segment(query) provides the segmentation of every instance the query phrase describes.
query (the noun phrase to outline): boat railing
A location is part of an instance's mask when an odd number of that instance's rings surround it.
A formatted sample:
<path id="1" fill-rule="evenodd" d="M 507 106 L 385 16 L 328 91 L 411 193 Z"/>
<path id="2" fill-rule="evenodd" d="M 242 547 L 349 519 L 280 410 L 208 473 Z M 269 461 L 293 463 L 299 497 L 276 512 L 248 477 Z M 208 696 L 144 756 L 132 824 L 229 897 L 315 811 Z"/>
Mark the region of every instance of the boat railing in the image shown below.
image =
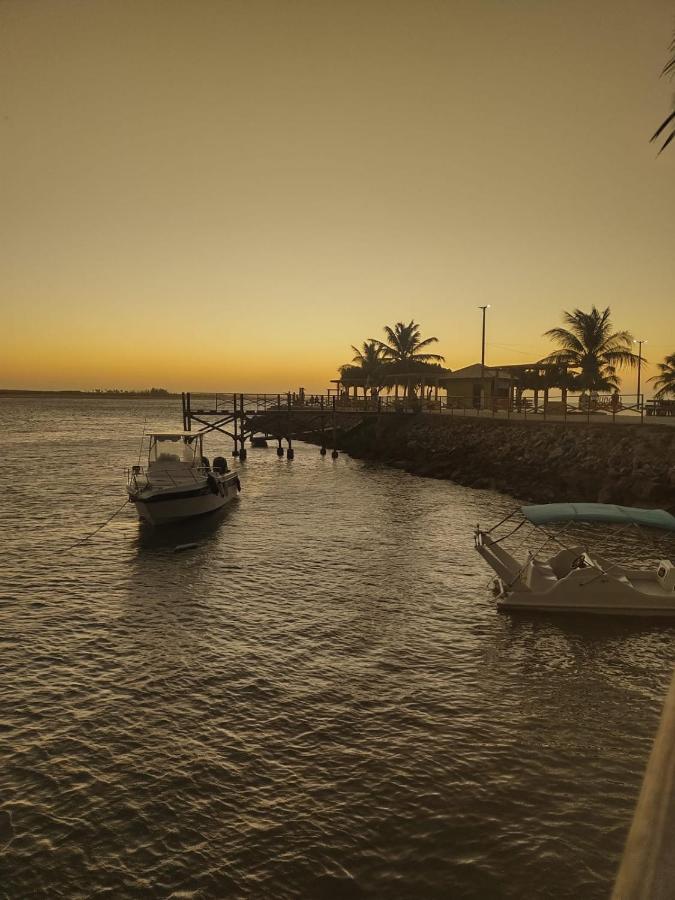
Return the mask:
<path id="1" fill-rule="evenodd" d="M 195 467 L 185 466 L 180 478 L 176 478 L 170 468 L 155 468 L 154 472 L 161 473 L 161 477 L 153 482 L 150 475 L 149 467 L 136 465 L 126 469 L 127 483 L 132 484 L 136 487 L 156 486 L 161 487 L 166 486 L 160 482 L 168 481 L 172 487 L 184 487 L 186 483 L 191 481 L 197 484 L 201 483 L 211 471 L 210 467 L 203 466 Z M 138 484 L 139 476 L 146 481 L 142 486 Z"/>

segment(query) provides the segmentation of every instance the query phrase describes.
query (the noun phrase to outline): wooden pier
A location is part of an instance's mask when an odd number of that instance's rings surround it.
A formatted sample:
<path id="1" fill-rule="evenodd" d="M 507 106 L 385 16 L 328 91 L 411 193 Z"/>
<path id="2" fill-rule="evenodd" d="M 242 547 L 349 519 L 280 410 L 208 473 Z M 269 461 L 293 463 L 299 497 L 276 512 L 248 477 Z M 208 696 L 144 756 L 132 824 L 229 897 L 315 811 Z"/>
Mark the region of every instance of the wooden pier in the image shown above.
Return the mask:
<path id="1" fill-rule="evenodd" d="M 293 460 L 294 454 L 293 441 L 312 435 L 313 440 L 318 438 L 322 456 L 331 446 L 333 459 L 338 457 L 337 440 L 338 415 L 362 416 L 378 412 L 376 408 L 355 405 L 353 409 L 338 407 L 335 395 L 314 395 L 310 397 L 294 394 L 252 394 L 238 393 L 216 394 L 207 402 L 193 402 L 193 396 L 190 392 L 181 394 L 183 429 L 191 432 L 195 424 L 202 433 L 217 431 L 230 438 L 234 445 L 232 456 L 245 460 L 247 453 L 246 442 L 259 437 L 277 442 L 277 454 Z"/>
<path id="2" fill-rule="evenodd" d="M 549 401 L 548 396 L 540 407 L 524 399 L 518 408 L 495 398 L 488 406 L 480 406 L 451 397 L 399 397 L 395 395 L 359 396 L 332 390 L 327 393 L 307 395 L 302 389 L 299 393 L 258 394 L 237 392 L 212 394 L 186 392 L 181 395 L 183 430 L 200 430 L 205 434 L 216 431 L 230 438 L 234 444 L 232 455 L 243 460 L 247 455 L 247 442 L 276 441 L 278 455 L 294 459 L 293 441 L 306 439 L 319 444 L 322 456 L 331 448 L 333 457 L 337 457 L 337 431 L 355 427 L 364 419 L 385 414 L 424 414 L 501 419 L 533 425 L 540 422 L 558 423 L 562 426 L 594 423 L 608 425 L 621 422 L 629 425 L 644 423 L 644 408 L 626 403 L 619 406 L 572 406 L 567 402 Z M 675 426 L 675 416 L 667 417 L 650 418 L 651 423 Z"/>

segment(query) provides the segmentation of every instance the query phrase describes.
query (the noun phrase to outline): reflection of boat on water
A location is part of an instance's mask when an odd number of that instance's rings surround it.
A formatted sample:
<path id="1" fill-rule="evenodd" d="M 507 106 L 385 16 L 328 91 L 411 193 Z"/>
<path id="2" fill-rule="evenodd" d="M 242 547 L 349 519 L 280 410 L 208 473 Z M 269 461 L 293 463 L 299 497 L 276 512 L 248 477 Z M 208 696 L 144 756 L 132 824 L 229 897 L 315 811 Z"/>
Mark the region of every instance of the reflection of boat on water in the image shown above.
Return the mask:
<path id="1" fill-rule="evenodd" d="M 217 536 L 222 525 L 228 518 L 231 505 L 226 505 L 217 510 L 206 515 L 179 520 L 165 524 L 158 528 L 142 520 L 141 526 L 136 533 L 138 552 L 149 550 L 170 550 L 174 552 L 184 551 L 189 552 L 206 545 Z"/>
<path id="2" fill-rule="evenodd" d="M 149 434 L 148 462 L 146 467 L 133 466 L 128 476 L 127 488 L 130 500 L 134 503 L 141 519 L 154 525 L 178 521 L 212 512 L 222 507 L 237 496 L 241 488 L 237 473 L 228 471 L 227 461 L 222 457 L 215 457 L 212 468 L 203 454 L 203 433 L 179 431 L 175 432 Z"/>
<path id="3" fill-rule="evenodd" d="M 648 616 L 675 616 L 675 566 L 665 558 L 652 568 L 633 567 L 611 561 L 581 545 L 566 547 L 561 540 L 562 534 L 572 523 L 591 523 L 629 527 L 647 527 L 675 533 L 675 517 L 663 510 L 639 509 L 594 503 L 561 503 L 520 507 L 487 532 L 477 526 L 475 533 L 475 548 L 496 573 L 493 585 L 499 608 L 507 609 Z M 530 522 L 542 538 L 541 547 L 529 551 L 524 561 L 518 561 L 502 546 L 502 542 Z M 519 512 L 522 517 L 509 532 L 500 536 L 498 529 L 512 524 Z M 561 548 L 552 556 L 539 558 L 552 543 Z M 550 525 L 563 525 L 562 533 L 552 533 L 543 528 Z"/>

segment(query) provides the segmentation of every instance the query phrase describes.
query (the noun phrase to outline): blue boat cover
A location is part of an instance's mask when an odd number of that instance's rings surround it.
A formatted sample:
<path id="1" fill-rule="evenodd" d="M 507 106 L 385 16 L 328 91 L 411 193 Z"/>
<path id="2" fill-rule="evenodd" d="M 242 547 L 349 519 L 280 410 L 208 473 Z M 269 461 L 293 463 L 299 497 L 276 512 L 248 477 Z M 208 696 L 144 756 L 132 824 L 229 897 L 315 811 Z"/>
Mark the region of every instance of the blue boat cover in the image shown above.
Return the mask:
<path id="1" fill-rule="evenodd" d="M 550 504 L 524 506 L 520 509 L 526 519 L 537 525 L 543 525 L 557 523 L 567 523 L 572 521 L 596 523 L 621 524 L 632 524 L 663 529 L 675 532 L 675 516 L 661 509 L 646 509 L 626 507 L 611 504 L 589 503 L 556 503 Z"/>

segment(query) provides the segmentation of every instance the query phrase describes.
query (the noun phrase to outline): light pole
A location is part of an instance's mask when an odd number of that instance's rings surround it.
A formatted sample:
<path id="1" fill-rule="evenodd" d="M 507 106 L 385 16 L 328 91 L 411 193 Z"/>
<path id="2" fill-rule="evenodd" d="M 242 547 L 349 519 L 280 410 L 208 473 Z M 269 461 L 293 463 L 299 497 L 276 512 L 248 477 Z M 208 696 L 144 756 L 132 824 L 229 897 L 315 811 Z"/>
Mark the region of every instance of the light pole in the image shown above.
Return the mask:
<path id="1" fill-rule="evenodd" d="M 642 345 L 647 342 L 646 340 L 634 339 L 633 342 L 638 344 L 638 359 L 637 382 L 637 400 L 642 422 L 644 418 L 644 412 L 643 405 L 641 401 L 641 363 L 642 359 L 641 355 Z"/>
<path id="2" fill-rule="evenodd" d="M 478 306 L 482 311 L 482 339 L 481 362 L 481 398 L 480 403 L 482 404 L 484 389 L 485 350 L 486 317 L 486 310 L 490 308 L 490 304 L 485 304 L 487 305 Z"/>

